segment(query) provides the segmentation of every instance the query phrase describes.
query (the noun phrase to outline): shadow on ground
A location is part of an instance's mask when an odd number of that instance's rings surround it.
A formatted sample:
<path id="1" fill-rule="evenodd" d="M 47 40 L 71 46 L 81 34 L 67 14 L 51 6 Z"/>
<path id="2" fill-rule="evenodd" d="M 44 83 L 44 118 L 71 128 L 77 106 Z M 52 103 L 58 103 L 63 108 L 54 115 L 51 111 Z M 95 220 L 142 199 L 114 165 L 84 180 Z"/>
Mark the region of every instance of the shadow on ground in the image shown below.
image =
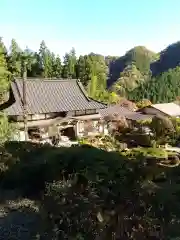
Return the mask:
<path id="1" fill-rule="evenodd" d="M 72 175 L 76 172 L 79 176 L 77 183 L 81 185 L 86 181 L 81 175 L 81 173 L 86 167 L 92 176 L 95 175 L 94 170 L 98 168 L 96 164 L 102 164 L 102 159 L 108 159 L 108 161 L 105 161 L 109 170 L 109 159 L 117 158 L 113 153 L 108 153 L 92 147 L 55 148 L 51 146 L 34 144 L 26 142 L 8 142 L 1 151 L 0 160 L 1 161 L 0 172 L 0 239 L 17 239 L 21 240 L 42 239 L 52 239 L 51 234 L 52 230 L 48 225 L 46 229 L 46 223 L 44 220 L 44 215 L 43 200 L 46 184 L 55 181 L 60 181 L 70 175 Z M 67 214 L 63 211 L 64 216 Z M 99 159 L 99 154 L 102 155 Z"/>

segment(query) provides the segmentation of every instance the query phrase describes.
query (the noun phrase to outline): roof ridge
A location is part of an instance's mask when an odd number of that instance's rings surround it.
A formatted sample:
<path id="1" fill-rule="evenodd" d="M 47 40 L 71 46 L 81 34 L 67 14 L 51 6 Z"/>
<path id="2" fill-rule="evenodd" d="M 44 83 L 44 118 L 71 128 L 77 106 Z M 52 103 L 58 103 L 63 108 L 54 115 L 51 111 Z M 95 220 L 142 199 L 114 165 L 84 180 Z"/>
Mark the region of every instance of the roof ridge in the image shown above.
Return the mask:
<path id="1" fill-rule="evenodd" d="M 165 103 L 158 103 L 152 104 L 152 106 L 156 105 L 160 105 L 171 104 L 177 104 L 173 102 L 167 102 Z"/>
<path id="2" fill-rule="evenodd" d="M 80 90 L 88 101 L 90 102 L 91 100 L 88 95 L 84 87 L 79 79 L 77 79 L 77 84 Z"/>
<path id="3" fill-rule="evenodd" d="M 14 81 L 10 84 L 14 83 L 13 84 L 12 86 L 11 84 L 11 88 L 16 91 L 20 102 L 21 108 L 23 108 L 23 100 L 21 95 L 20 92 L 19 88 L 16 81 Z M 14 95 L 16 101 L 18 101 L 18 98 L 17 100 L 16 95 Z"/>
<path id="4" fill-rule="evenodd" d="M 54 82 L 52 81 L 56 82 L 60 82 L 73 81 L 78 81 L 78 79 L 74 79 L 66 78 L 68 79 L 62 78 L 38 78 L 34 77 L 34 78 L 29 77 L 25 80 L 28 81 L 37 81 L 41 82 L 39 81 L 44 82 L 42 81 L 47 82 Z M 14 81 L 19 80 L 23 80 L 23 78 L 21 77 L 17 77 L 13 79 Z"/>

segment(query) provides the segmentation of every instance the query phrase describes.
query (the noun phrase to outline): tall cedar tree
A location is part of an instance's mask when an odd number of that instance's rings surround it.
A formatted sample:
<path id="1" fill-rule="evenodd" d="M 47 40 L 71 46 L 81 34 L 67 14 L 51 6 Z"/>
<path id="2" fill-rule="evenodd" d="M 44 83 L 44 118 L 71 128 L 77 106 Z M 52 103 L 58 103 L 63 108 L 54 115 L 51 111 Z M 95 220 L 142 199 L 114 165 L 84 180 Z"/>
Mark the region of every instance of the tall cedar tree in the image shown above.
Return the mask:
<path id="1" fill-rule="evenodd" d="M 2 41 L 2 39 L 0 39 L 0 102 L 2 102 L 6 99 L 3 98 L 5 98 L 5 94 L 8 87 L 9 81 L 9 72 L 7 67 L 6 54 L 6 50 Z"/>
<path id="2" fill-rule="evenodd" d="M 40 45 L 39 54 L 39 66 L 41 69 L 41 76 L 45 78 L 51 77 L 52 71 L 52 67 L 51 54 L 45 43 L 45 41 L 42 41 Z"/>
<path id="3" fill-rule="evenodd" d="M 73 47 L 70 52 L 65 54 L 64 59 L 64 61 L 62 71 L 62 77 L 65 78 L 76 78 L 76 64 L 77 60 L 76 57 L 75 50 Z"/>
<path id="4" fill-rule="evenodd" d="M 25 71 L 26 69 L 26 73 L 28 77 L 31 77 L 32 74 L 33 76 L 32 71 L 34 66 L 37 62 L 36 56 L 35 56 L 34 52 L 32 52 L 27 46 L 26 48 L 23 52 L 22 51 L 20 55 L 21 65 L 21 76 L 23 75 L 24 67 L 26 68 Z"/>
<path id="5" fill-rule="evenodd" d="M 95 96 L 98 95 L 106 89 L 107 81 L 106 83 L 107 79 L 108 69 L 106 65 L 105 60 L 103 56 L 92 53 L 88 55 L 88 62 L 90 70 L 90 80 L 88 86 L 88 90 L 89 94 L 93 97 L 97 97 Z"/>
<path id="6" fill-rule="evenodd" d="M 55 59 L 55 61 L 53 67 L 54 77 L 57 78 L 61 78 L 62 72 L 62 65 L 61 60 L 59 56 L 58 55 Z"/>
<path id="7" fill-rule="evenodd" d="M 15 39 L 13 39 L 11 40 L 10 51 L 9 56 L 8 67 L 10 71 L 14 77 L 20 77 L 21 75 L 21 63 L 20 54 L 22 51 L 19 46 Z"/>

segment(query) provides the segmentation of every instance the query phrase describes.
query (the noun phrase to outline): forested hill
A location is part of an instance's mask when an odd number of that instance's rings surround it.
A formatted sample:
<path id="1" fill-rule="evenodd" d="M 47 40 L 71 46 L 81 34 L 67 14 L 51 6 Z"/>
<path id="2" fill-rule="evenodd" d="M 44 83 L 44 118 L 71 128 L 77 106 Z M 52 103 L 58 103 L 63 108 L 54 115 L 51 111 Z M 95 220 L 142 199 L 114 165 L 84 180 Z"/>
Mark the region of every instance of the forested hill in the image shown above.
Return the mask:
<path id="1" fill-rule="evenodd" d="M 137 46 L 130 50 L 123 56 L 103 56 L 99 54 L 91 53 L 77 57 L 75 49 L 73 48 L 61 58 L 50 50 L 43 40 L 40 45 L 39 51 L 35 52 L 27 48 L 25 50 L 20 47 L 15 39 L 12 39 L 10 49 L 6 48 L 1 37 L 0 42 L 0 96 L 6 90 L 9 82 L 13 77 L 20 77 L 25 70 L 28 77 L 63 78 L 79 78 L 85 87 L 91 97 L 107 102 L 114 102 L 118 101 L 120 97 L 125 97 L 131 100 L 139 101 L 140 100 L 146 98 L 153 102 L 166 102 L 175 100 L 180 94 L 179 86 L 180 78 L 180 42 L 171 45 L 166 49 L 159 53 L 155 53 L 142 46 Z"/>
<path id="2" fill-rule="evenodd" d="M 126 74 L 127 70 L 128 70 L 134 67 L 140 72 L 145 74 L 150 71 L 150 66 L 151 62 L 152 62 L 158 58 L 158 54 L 155 53 L 147 49 L 146 47 L 142 46 L 137 46 L 127 52 L 125 55 L 112 60 L 109 65 L 109 80 L 108 85 L 110 86 L 115 82 L 121 77 L 120 73 L 125 72 Z"/>
<path id="3" fill-rule="evenodd" d="M 150 51 L 144 47 L 135 47 L 125 54 L 125 56 L 119 58 L 110 64 L 110 70 L 109 87 L 115 92 L 132 100 L 138 101 L 145 98 L 150 100 L 155 103 L 158 102 L 167 102 L 175 100 L 180 94 L 180 66 L 180 41 L 169 46 L 160 53 L 154 53 Z M 117 76 L 119 71 L 119 77 Z"/>

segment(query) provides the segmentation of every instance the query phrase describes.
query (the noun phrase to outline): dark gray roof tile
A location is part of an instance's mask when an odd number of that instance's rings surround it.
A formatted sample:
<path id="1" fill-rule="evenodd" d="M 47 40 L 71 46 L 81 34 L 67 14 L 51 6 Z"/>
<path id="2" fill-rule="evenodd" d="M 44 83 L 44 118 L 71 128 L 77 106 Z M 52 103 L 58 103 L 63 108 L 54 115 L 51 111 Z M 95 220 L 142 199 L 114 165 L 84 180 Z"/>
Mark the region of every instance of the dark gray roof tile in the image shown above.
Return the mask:
<path id="1" fill-rule="evenodd" d="M 86 95 L 85 91 L 79 81 L 80 80 L 65 79 L 67 80 L 52 80 L 32 79 L 28 79 L 26 82 L 27 96 L 26 94 L 27 102 L 27 110 L 28 114 L 44 113 L 69 111 L 91 109 L 97 109 L 104 108 L 107 106 L 104 104 L 91 99 Z M 22 111 L 23 95 L 23 83 L 22 79 L 16 79 L 11 83 L 11 87 L 16 101 L 10 107 L 5 110 L 6 113 L 10 115 L 20 115 L 24 112 Z"/>
<path id="2" fill-rule="evenodd" d="M 101 109 L 99 110 L 100 116 L 104 118 L 104 117 L 111 116 L 115 115 L 125 117 L 128 119 L 137 121 L 150 119 L 153 117 L 150 115 L 144 115 L 130 110 L 124 107 L 119 106 L 119 104 L 115 105 L 109 106 L 107 108 Z"/>

